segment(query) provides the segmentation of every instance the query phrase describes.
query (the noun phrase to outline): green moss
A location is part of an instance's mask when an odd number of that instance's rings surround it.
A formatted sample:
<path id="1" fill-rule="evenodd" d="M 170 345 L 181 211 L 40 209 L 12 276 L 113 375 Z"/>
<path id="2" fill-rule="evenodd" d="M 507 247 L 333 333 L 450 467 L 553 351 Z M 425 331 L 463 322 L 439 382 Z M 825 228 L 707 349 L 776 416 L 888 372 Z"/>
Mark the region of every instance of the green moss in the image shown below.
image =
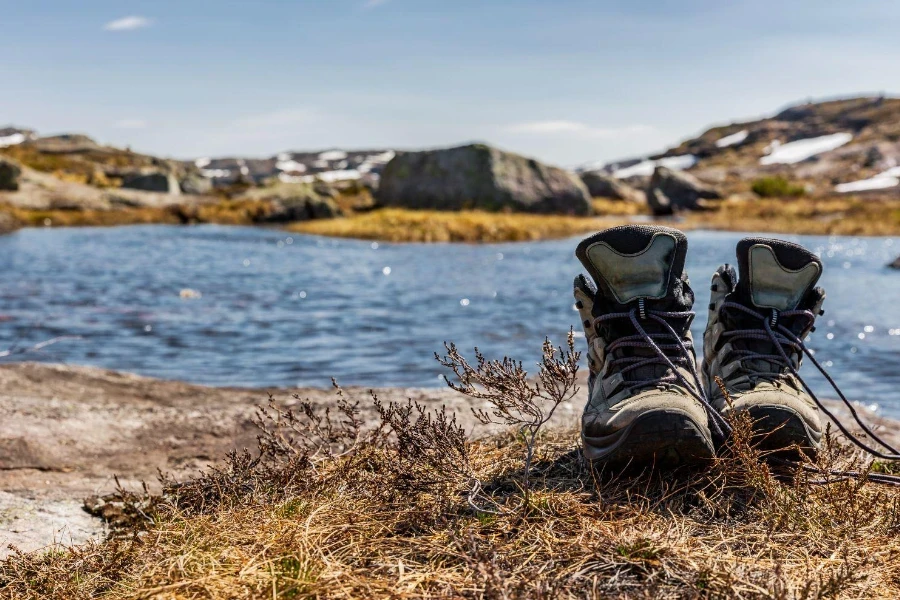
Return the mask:
<path id="1" fill-rule="evenodd" d="M 802 185 L 793 183 L 780 176 L 760 178 L 754 181 L 751 188 L 754 193 L 761 197 L 800 197 L 806 194 L 806 188 Z"/>

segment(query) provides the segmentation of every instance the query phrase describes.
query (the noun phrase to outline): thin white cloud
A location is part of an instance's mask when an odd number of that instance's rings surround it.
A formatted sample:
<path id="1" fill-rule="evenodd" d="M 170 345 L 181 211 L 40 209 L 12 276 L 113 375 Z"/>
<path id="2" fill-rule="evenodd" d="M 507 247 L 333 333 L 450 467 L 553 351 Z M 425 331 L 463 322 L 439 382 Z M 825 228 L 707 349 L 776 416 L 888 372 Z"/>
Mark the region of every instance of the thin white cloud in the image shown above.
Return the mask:
<path id="1" fill-rule="evenodd" d="M 504 130 L 510 133 L 536 135 L 564 135 L 591 138 L 610 138 L 651 133 L 655 131 L 653 127 L 639 124 L 623 127 L 609 128 L 594 127 L 580 122 L 565 120 L 548 120 L 519 123 L 508 126 Z"/>
<path id="2" fill-rule="evenodd" d="M 143 129 L 147 127 L 147 122 L 141 119 L 123 119 L 114 123 L 114 127 L 121 129 Z"/>
<path id="3" fill-rule="evenodd" d="M 306 108 L 298 108 L 294 109 L 287 109 L 264 113 L 246 116 L 235 120 L 234 125 L 241 128 L 266 128 L 281 127 L 311 123 L 315 121 L 317 116 L 316 111 Z"/>
<path id="4" fill-rule="evenodd" d="M 104 30 L 109 31 L 126 31 L 139 29 L 148 27 L 153 24 L 153 20 L 149 18 L 135 15 L 136 16 L 129 16 L 108 22 L 104 26 Z"/>
<path id="5" fill-rule="evenodd" d="M 386 4 L 390 0 L 366 0 L 363 5 L 363 8 L 368 9 L 373 9 Z"/>

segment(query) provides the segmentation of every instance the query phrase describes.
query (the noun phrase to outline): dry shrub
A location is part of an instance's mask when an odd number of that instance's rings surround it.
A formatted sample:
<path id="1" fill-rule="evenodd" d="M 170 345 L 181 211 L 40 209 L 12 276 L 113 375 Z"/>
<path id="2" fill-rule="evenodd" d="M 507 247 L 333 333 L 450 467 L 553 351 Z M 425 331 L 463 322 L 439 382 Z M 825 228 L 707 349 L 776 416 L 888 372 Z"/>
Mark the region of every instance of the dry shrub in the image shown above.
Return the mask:
<path id="1" fill-rule="evenodd" d="M 167 482 L 162 496 L 117 494 L 126 518 L 110 523 L 118 534 L 103 542 L 39 553 L 17 553 L 0 564 L 0 597 L 15 598 L 534 598 L 892 598 L 900 596 L 900 492 L 868 481 L 872 464 L 829 433 L 817 459 L 800 465 L 769 461 L 752 444 L 751 423 L 736 417 L 733 435 L 721 455 L 703 469 L 625 473 L 593 469 L 582 460 L 574 430 L 540 430 L 530 470 L 523 467 L 530 450 L 521 425 L 541 423 L 560 392 L 568 387 L 569 372 L 549 370 L 540 377 L 542 394 L 531 394 L 537 383 L 511 362 L 486 360 L 466 368 L 451 350 L 449 362 L 460 367 L 463 378 L 484 375 L 479 394 L 499 393 L 501 381 L 509 388 L 495 397 L 495 420 L 522 413 L 517 429 L 470 442 L 450 415 L 411 403 L 383 404 L 374 398 L 380 419 L 367 427 L 359 421 L 355 405 L 339 393 L 334 409 L 326 413 L 302 403 L 291 410 L 274 405 L 260 413 L 260 444 L 255 453 L 233 455 L 221 466 L 185 482 Z M 542 398 L 540 415 L 521 400 Z M 554 353 L 554 364 L 567 364 L 564 351 Z M 526 488 L 530 497 L 526 511 L 506 509 L 522 506 Z M 847 469 L 859 473 L 854 479 L 836 474 Z"/>

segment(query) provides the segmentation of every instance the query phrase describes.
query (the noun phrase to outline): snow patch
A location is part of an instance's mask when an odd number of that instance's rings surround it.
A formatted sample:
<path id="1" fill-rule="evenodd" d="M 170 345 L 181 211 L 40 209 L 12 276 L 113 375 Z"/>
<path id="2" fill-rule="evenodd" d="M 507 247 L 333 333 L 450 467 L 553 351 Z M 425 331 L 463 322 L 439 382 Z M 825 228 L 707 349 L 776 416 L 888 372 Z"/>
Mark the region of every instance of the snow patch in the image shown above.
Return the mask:
<path id="1" fill-rule="evenodd" d="M 212 179 L 216 179 L 227 178 L 231 176 L 231 170 L 227 169 L 201 169 L 201 174 L 205 177 Z"/>
<path id="2" fill-rule="evenodd" d="M 212 162 L 210 158 L 206 157 L 202 157 L 204 158 L 199 158 L 194 161 L 195 166 L 200 169 L 207 167 Z"/>
<path id="3" fill-rule="evenodd" d="M 834 190 L 840 193 L 855 192 L 884 189 L 894 187 L 900 184 L 900 167 L 894 167 L 869 178 L 836 185 Z"/>
<path id="4" fill-rule="evenodd" d="M 320 153 L 318 157 L 320 161 L 336 161 L 343 160 L 347 158 L 347 153 L 343 151 L 337 150 L 333 150 Z"/>
<path id="5" fill-rule="evenodd" d="M 830 151 L 844 145 L 852 140 L 852 134 L 844 132 L 823 136 L 798 140 L 784 144 L 770 144 L 769 154 L 762 157 L 759 161 L 761 165 L 780 164 L 795 164 L 822 153 Z"/>
<path id="6" fill-rule="evenodd" d="M 297 172 L 301 173 L 306 171 L 307 169 L 306 165 L 293 160 L 288 159 L 286 160 L 279 160 L 276 164 L 276 169 L 285 172 Z"/>
<path id="7" fill-rule="evenodd" d="M 26 141 L 26 136 L 21 133 L 16 133 L 9 135 L 0 137 L 0 147 L 7 147 L 20 144 Z"/>
<path id="8" fill-rule="evenodd" d="M 365 162 L 369 163 L 380 164 L 385 164 L 391 161 L 396 155 L 395 151 L 389 150 L 382 153 L 373 155 L 366 156 Z"/>
<path id="9" fill-rule="evenodd" d="M 278 176 L 279 180 L 286 183 L 314 183 L 317 181 L 321 181 L 329 183 L 357 180 L 361 178 L 362 173 L 355 169 L 349 170 L 330 171 L 313 174 L 303 175 L 289 175 L 281 172 Z"/>
<path id="10" fill-rule="evenodd" d="M 288 161 L 292 159 L 292 155 L 289 153 L 281 153 L 277 155 L 277 161 L 280 162 L 284 162 Z"/>
<path id="11" fill-rule="evenodd" d="M 738 132 L 721 138 L 715 143 L 718 148 L 724 148 L 740 144 L 746 140 L 749 134 L 749 130 L 743 130 Z"/>
<path id="12" fill-rule="evenodd" d="M 613 171 L 612 176 L 618 178 L 626 178 L 636 176 L 651 176 L 655 170 L 657 166 L 665 167 L 676 171 L 688 169 L 696 164 L 697 160 L 696 156 L 692 155 L 678 155 L 655 160 L 646 159 L 636 164 Z"/>

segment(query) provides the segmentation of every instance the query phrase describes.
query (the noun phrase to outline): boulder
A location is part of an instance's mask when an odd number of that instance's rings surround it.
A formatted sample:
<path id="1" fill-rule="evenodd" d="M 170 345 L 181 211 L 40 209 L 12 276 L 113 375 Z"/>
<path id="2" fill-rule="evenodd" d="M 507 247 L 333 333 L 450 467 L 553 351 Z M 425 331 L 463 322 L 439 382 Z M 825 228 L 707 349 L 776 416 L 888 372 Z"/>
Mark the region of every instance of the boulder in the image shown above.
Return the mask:
<path id="1" fill-rule="evenodd" d="M 893 262 L 888 265 L 891 268 L 900 270 L 900 256 L 898 256 Z"/>
<path id="2" fill-rule="evenodd" d="M 211 179 L 198 174 L 188 174 L 180 181 L 180 189 L 184 194 L 195 195 L 205 195 L 210 194 L 213 190 L 213 183 Z"/>
<path id="3" fill-rule="evenodd" d="M 37 150 L 43 153 L 56 154 L 62 154 L 83 153 L 98 150 L 102 150 L 102 146 L 88 136 L 81 134 L 63 134 L 59 135 L 38 138 L 34 143 Z"/>
<path id="4" fill-rule="evenodd" d="M 324 198 L 304 198 L 299 197 L 276 200 L 272 202 L 272 210 L 258 220 L 262 222 L 269 223 L 284 223 L 317 219 L 327 219 L 341 216 L 342 212 L 332 199 Z"/>
<path id="5" fill-rule="evenodd" d="M 342 211 L 331 196 L 323 194 L 324 188 L 316 188 L 315 184 L 301 183 L 294 184 L 278 183 L 268 187 L 251 189 L 237 198 L 241 200 L 258 201 L 268 201 L 269 209 L 256 219 L 260 223 L 283 223 L 316 219 L 334 218 L 343 215 Z"/>
<path id="6" fill-rule="evenodd" d="M 688 173 L 674 171 L 665 167 L 656 167 L 648 187 L 648 203 L 656 214 L 670 214 L 675 211 L 684 210 L 695 210 L 708 208 L 707 200 L 722 200 L 722 195 L 712 187 L 703 183 Z M 662 196 L 668 200 L 669 209 L 663 209 Z M 657 213 L 654 204 L 660 207 L 664 212 Z"/>
<path id="7" fill-rule="evenodd" d="M 136 172 L 122 175 L 122 188 L 163 193 L 177 195 L 181 193 L 180 185 L 174 175 L 162 172 Z"/>
<path id="8" fill-rule="evenodd" d="M 17 191 L 19 188 L 19 178 L 21 174 L 21 168 L 14 162 L 0 158 L 0 191 Z"/>
<path id="9" fill-rule="evenodd" d="M 454 210 L 477 209 L 492 211 L 510 210 L 523 212 L 586 215 L 591 211 L 590 195 L 584 184 L 576 175 L 559 168 L 547 166 L 537 161 L 481 144 L 475 144 L 461 147 L 399 154 L 388 163 L 382 175 L 377 194 L 378 201 L 381 205 L 417 209 Z"/>
<path id="10" fill-rule="evenodd" d="M 654 215 L 661 216 L 665 216 L 672 215 L 674 211 L 672 204 L 670 200 L 660 188 L 652 188 L 647 191 L 646 197 L 648 205 L 651 209 Z"/>
<path id="11" fill-rule="evenodd" d="M 0 235 L 12 232 L 21 227 L 21 223 L 12 215 L 6 212 L 0 212 Z"/>
<path id="12" fill-rule="evenodd" d="M 581 174 L 581 178 L 592 197 L 598 197 L 637 202 L 644 201 L 643 193 L 620 180 L 608 174 L 601 171 L 588 171 Z"/>

